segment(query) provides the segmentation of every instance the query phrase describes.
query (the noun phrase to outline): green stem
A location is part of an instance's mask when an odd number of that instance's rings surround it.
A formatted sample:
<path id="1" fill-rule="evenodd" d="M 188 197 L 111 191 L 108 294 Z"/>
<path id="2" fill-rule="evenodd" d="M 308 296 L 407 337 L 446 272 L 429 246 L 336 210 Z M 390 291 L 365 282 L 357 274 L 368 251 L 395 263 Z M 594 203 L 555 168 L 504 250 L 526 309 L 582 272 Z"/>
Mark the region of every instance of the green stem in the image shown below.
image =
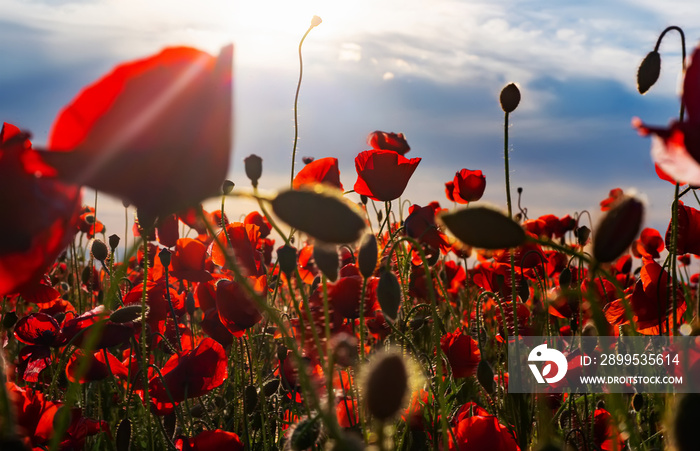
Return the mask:
<path id="1" fill-rule="evenodd" d="M 307 36 L 314 27 L 311 25 L 303 36 L 299 44 L 298 49 L 299 61 L 300 65 L 299 78 L 296 90 L 294 104 L 294 136 L 291 167 L 290 188 L 294 187 L 293 186 L 296 153 L 298 140 L 298 99 L 302 80 L 303 72 L 302 45 Z"/>

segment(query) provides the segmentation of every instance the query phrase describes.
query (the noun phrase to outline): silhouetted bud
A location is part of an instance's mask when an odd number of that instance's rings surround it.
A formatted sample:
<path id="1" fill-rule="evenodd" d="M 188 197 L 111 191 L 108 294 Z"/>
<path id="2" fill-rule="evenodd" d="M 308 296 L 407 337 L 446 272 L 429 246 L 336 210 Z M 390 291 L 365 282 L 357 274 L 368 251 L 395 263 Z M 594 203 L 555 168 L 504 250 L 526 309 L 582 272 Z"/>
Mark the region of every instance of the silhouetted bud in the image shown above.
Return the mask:
<path id="1" fill-rule="evenodd" d="M 280 344 L 277 348 L 276 353 L 277 357 L 280 362 L 282 362 L 287 358 L 288 350 L 286 346 L 282 344 Z"/>
<path id="2" fill-rule="evenodd" d="M 246 413 L 251 413 L 255 408 L 257 404 L 258 398 L 257 388 L 252 385 L 248 385 L 250 386 L 246 386 L 244 391 L 245 409 Z"/>
<path id="3" fill-rule="evenodd" d="M 376 267 L 378 258 L 378 246 L 376 238 L 372 233 L 366 233 L 363 237 L 360 244 L 358 254 L 358 265 L 361 275 L 365 278 L 371 277 Z"/>
<path id="4" fill-rule="evenodd" d="M 135 321 L 140 319 L 142 315 L 142 305 L 132 304 L 120 308 L 116 310 L 110 315 L 109 320 L 111 322 L 121 324 Z"/>
<path id="5" fill-rule="evenodd" d="M 235 186 L 235 183 L 230 180 L 226 179 L 223 183 L 222 188 L 222 193 L 225 195 L 229 195 Z"/>
<path id="6" fill-rule="evenodd" d="M 190 317 L 194 314 L 196 306 L 194 296 L 192 292 L 188 292 L 186 297 L 185 300 L 185 304 L 186 310 L 188 314 Z"/>
<path id="7" fill-rule="evenodd" d="M 582 246 L 586 244 L 590 236 L 590 229 L 586 226 L 582 226 L 575 230 L 575 236 L 576 234 L 578 244 Z"/>
<path id="8" fill-rule="evenodd" d="M 159 257 L 160 261 L 164 268 L 168 268 L 170 264 L 171 260 L 171 253 L 168 249 L 162 248 L 159 253 Z"/>
<path id="9" fill-rule="evenodd" d="M 263 394 L 267 397 L 269 397 L 276 393 L 280 385 L 280 381 L 278 378 L 274 378 L 264 383 L 262 390 L 263 390 Z"/>
<path id="10" fill-rule="evenodd" d="M 364 385 L 364 395 L 368 411 L 379 420 L 384 421 L 391 419 L 402 408 L 408 389 L 408 372 L 402 356 L 394 353 L 376 355 Z"/>
<path id="11" fill-rule="evenodd" d="M 660 74 L 661 62 L 660 54 L 656 51 L 653 51 L 648 53 L 640 65 L 637 74 L 637 86 L 640 94 L 645 94 L 656 82 Z"/>
<path id="12" fill-rule="evenodd" d="M 376 291 L 377 298 L 384 316 L 392 320 L 396 320 L 401 303 L 401 288 L 398 280 L 395 274 L 391 270 L 386 270 L 381 275 L 377 284 Z"/>
<path id="13" fill-rule="evenodd" d="M 644 397 L 641 393 L 637 393 L 633 396 L 631 404 L 635 412 L 640 412 L 644 405 Z"/>
<path id="14" fill-rule="evenodd" d="M 108 237 L 109 245 L 110 249 L 113 251 L 116 249 L 120 242 L 120 238 L 117 234 L 113 234 Z"/>
<path id="15" fill-rule="evenodd" d="M 675 411 L 675 418 L 673 422 L 673 432 L 676 447 L 680 451 L 696 450 L 698 442 L 697 435 L 697 418 L 700 418 L 700 393 L 688 393 L 679 397 Z"/>
<path id="16" fill-rule="evenodd" d="M 2 324 L 4 329 L 6 330 L 10 329 L 14 326 L 18 319 L 18 317 L 16 313 L 16 311 L 9 311 L 4 314 L 2 320 Z"/>
<path id="17" fill-rule="evenodd" d="M 504 112 L 509 113 L 513 112 L 517 107 L 520 101 L 521 97 L 520 92 L 518 88 L 514 83 L 510 83 L 501 90 L 500 97 L 500 105 Z"/>
<path id="18" fill-rule="evenodd" d="M 130 449 L 131 433 L 131 422 L 129 418 L 126 418 L 120 422 L 116 432 L 116 449 L 119 451 L 124 451 Z"/>
<path id="19" fill-rule="evenodd" d="M 361 201 L 363 205 L 365 205 L 367 204 L 369 199 L 368 198 L 366 195 L 360 195 Z"/>
<path id="20" fill-rule="evenodd" d="M 98 239 L 94 239 L 91 246 L 90 251 L 93 258 L 101 262 L 103 262 L 108 258 L 109 254 L 107 247 L 104 242 Z"/>
<path id="21" fill-rule="evenodd" d="M 317 242 L 313 248 L 313 254 L 316 265 L 323 274 L 333 283 L 338 277 L 339 258 L 338 254 L 337 247 L 333 245 L 324 245 Z"/>
<path id="22" fill-rule="evenodd" d="M 314 161 L 315 157 L 305 156 L 301 158 L 304 164 L 308 164 Z"/>
<path id="23" fill-rule="evenodd" d="M 559 276 L 559 286 L 562 287 L 569 287 L 570 284 L 572 280 L 572 275 L 571 270 L 567 267 L 566 266 L 561 272 Z"/>
<path id="24" fill-rule="evenodd" d="M 281 271 L 289 278 L 294 271 L 296 267 L 297 261 L 297 252 L 295 248 L 288 245 L 284 245 L 277 249 L 277 253 L 278 263 Z"/>
<path id="25" fill-rule="evenodd" d="M 257 189 L 258 181 L 262 174 L 262 158 L 254 154 L 252 154 L 245 158 L 244 161 L 245 171 L 247 176 L 251 181 L 253 187 Z"/>
<path id="26" fill-rule="evenodd" d="M 632 243 L 639 232 L 643 219 L 644 211 L 644 207 L 641 201 L 633 197 L 625 197 L 616 203 L 614 207 L 609 210 L 598 225 L 594 235 L 593 254 L 597 261 L 604 263 L 611 262 L 620 256 Z"/>
<path id="27" fill-rule="evenodd" d="M 477 374 L 476 372 L 477 379 L 480 384 L 488 394 L 493 394 L 495 390 L 494 372 L 490 365 L 487 361 L 482 359 L 479 363 L 477 367 Z"/>

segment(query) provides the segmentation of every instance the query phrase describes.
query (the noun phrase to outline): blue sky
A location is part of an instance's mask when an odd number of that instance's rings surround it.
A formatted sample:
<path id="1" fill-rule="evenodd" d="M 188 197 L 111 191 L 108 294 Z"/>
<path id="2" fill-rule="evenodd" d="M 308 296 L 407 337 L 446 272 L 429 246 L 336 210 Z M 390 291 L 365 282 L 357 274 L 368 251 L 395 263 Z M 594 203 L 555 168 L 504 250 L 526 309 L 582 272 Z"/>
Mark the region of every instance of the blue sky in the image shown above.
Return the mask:
<path id="1" fill-rule="evenodd" d="M 296 168 L 304 155 L 339 158 L 342 184 L 349 190 L 355 182 L 354 156 L 366 148 L 366 135 L 375 129 L 405 133 L 413 150 L 406 156 L 423 158 L 403 197 L 423 205 L 434 199 L 449 208 L 443 186 L 460 168 L 481 169 L 488 180 L 484 201 L 505 207 L 502 141 L 503 115 L 497 100 L 501 88 L 511 80 L 520 86 L 523 101 L 511 117 L 511 184 L 524 187 L 523 203 L 532 218 L 549 212 L 559 215 L 590 209 L 596 218 L 599 203 L 612 187 L 634 188 L 649 201 L 647 223 L 665 232 L 673 187 L 655 176 L 649 153 L 650 141 L 639 137 L 629 124 L 634 115 L 650 123 L 665 124 L 677 114 L 680 61 L 679 35 L 670 33 L 662 45 L 662 77 L 649 94 L 640 97 L 635 88 L 636 67 L 667 25 L 684 27 L 690 54 L 700 34 L 700 9 L 690 1 L 503 1 L 397 0 L 340 2 L 326 0 L 228 1 L 180 1 L 94 0 L 90 1 L 36 0 L 0 0 L 0 61 L 0 118 L 33 132 L 35 144 L 44 144 L 55 115 L 84 87 L 121 62 L 147 56 L 168 45 L 192 45 L 214 53 L 227 42 L 235 43 L 235 129 L 230 178 L 240 186 L 247 186 L 241 159 L 254 152 L 265 159 L 261 188 L 275 190 L 288 185 L 293 134 L 292 107 L 298 73 L 297 44 L 314 13 L 322 17 L 323 23 L 311 32 L 304 45 L 305 74 L 300 97 L 300 137 Z M 123 231 L 121 202 L 102 202 L 106 223 Z M 233 200 L 228 206 L 234 219 L 252 206 Z"/>

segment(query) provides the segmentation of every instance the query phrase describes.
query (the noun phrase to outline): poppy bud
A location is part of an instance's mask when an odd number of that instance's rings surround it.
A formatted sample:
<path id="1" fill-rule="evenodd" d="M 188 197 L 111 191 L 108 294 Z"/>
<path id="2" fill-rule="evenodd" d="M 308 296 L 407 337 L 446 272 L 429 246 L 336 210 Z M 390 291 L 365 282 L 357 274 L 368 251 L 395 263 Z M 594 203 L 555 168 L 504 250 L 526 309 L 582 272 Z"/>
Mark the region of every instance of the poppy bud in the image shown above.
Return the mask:
<path id="1" fill-rule="evenodd" d="M 274 378 L 264 383 L 262 390 L 263 390 L 263 394 L 267 397 L 269 397 L 273 395 L 278 391 L 280 384 L 280 379 L 276 378 Z"/>
<path id="2" fill-rule="evenodd" d="M 577 241 L 579 245 L 584 246 L 587 242 L 590 236 L 590 230 L 587 226 L 582 226 L 575 230 L 575 234 L 577 238 Z"/>
<path id="3" fill-rule="evenodd" d="M 109 254 L 107 247 L 104 242 L 98 239 L 94 239 L 91 246 L 91 254 L 93 258 L 101 262 L 103 262 L 108 258 Z"/>
<path id="4" fill-rule="evenodd" d="M 160 261 L 164 268 L 168 268 L 170 264 L 171 260 L 171 253 L 168 249 L 164 248 L 162 249 L 161 249 L 159 253 L 159 257 Z"/>
<path id="5" fill-rule="evenodd" d="M 188 292 L 185 300 L 185 304 L 186 310 L 188 314 L 190 317 L 194 315 L 195 309 L 196 308 L 194 296 L 192 292 Z"/>
<path id="6" fill-rule="evenodd" d="M 18 318 L 16 311 L 12 311 L 4 313 L 2 320 L 2 325 L 5 330 L 11 329 L 15 324 L 17 322 Z"/>
<path id="7" fill-rule="evenodd" d="M 633 397 L 631 403 L 631 405 L 635 412 L 640 412 L 644 405 L 644 398 L 642 394 L 640 393 L 636 393 Z"/>
<path id="8" fill-rule="evenodd" d="M 364 386 L 365 399 L 368 411 L 375 417 L 381 421 L 389 420 L 399 411 L 404 403 L 405 397 L 408 390 L 408 372 L 402 356 L 393 352 L 377 356 L 367 376 Z"/>
<path id="9" fill-rule="evenodd" d="M 282 344 L 280 344 L 277 348 L 276 353 L 277 357 L 280 362 L 282 362 L 287 358 L 288 350 L 286 346 Z"/>
<path id="10" fill-rule="evenodd" d="M 119 235 L 113 234 L 108 237 L 110 249 L 113 251 L 116 249 L 119 244 L 120 240 L 120 239 Z"/>
<path id="11" fill-rule="evenodd" d="M 360 195 L 361 201 L 363 205 L 365 205 L 367 204 L 369 199 L 368 198 L 366 195 Z"/>
<path id="12" fill-rule="evenodd" d="M 333 283 L 338 277 L 339 258 L 336 246 L 327 245 L 323 245 L 319 243 L 316 243 L 313 248 L 313 255 L 316 265 L 323 274 Z"/>
<path id="13" fill-rule="evenodd" d="M 675 411 L 676 412 L 675 419 L 673 423 L 673 432 L 677 449 L 682 450 L 690 450 L 697 449 L 697 423 L 696 418 L 700 417 L 700 394 L 696 393 L 687 393 L 681 397 L 677 403 Z"/>
<path id="14" fill-rule="evenodd" d="M 258 184 L 258 181 L 262 174 L 262 158 L 252 153 L 251 155 L 245 158 L 244 161 L 245 170 L 247 177 L 251 180 L 253 188 L 257 188 Z"/>
<path id="15" fill-rule="evenodd" d="M 659 52 L 655 50 L 648 53 L 640 65 L 637 74 L 637 86 L 640 94 L 645 94 L 656 82 L 660 74 L 660 69 L 661 61 Z"/>
<path id="16" fill-rule="evenodd" d="M 561 272 L 559 276 L 559 286 L 562 287 L 569 287 L 570 284 L 572 280 L 572 275 L 571 270 L 567 267 L 566 266 Z"/>
<path id="17" fill-rule="evenodd" d="M 482 359 L 479 363 L 477 367 L 477 373 L 476 371 L 477 380 L 484 389 L 488 394 L 493 394 L 495 390 L 494 372 L 490 365 L 487 361 Z"/>
<path id="18" fill-rule="evenodd" d="M 504 112 L 509 113 L 513 112 L 517 107 L 520 101 L 521 97 L 520 92 L 518 88 L 514 83 L 510 83 L 501 90 L 500 97 L 500 104 Z"/>
<path id="19" fill-rule="evenodd" d="M 464 243 L 472 246 L 487 249 L 502 249 L 520 246 L 526 241 L 526 233 L 520 225 L 505 215 L 493 209 L 485 207 L 473 207 L 453 211 L 449 213 L 440 214 L 438 218 L 456 237 Z"/>
<path id="20" fill-rule="evenodd" d="M 228 179 L 223 182 L 222 187 L 222 193 L 225 195 L 229 195 L 235 186 L 235 183 Z"/>
<path id="21" fill-rule="evenodd" d="M 131 434 L 131 422 L 129 418 L 126 418 L 120 422 L 116 432 L 116 446 L 117 450 L 126 450 L 130 448 Z"/>
<path id="22" fill-rule="evenodd" d="M 109 317 L 109 321 L 117 324 L 132 322 L 140 319 L 142 315 L 142 305 L 132 304 L 120 308 L 114 311 Z"/>
<path id="23" fill-rule="evenodd" d="M 593 255 L 599 262 L 606 263 L 611 262 L 620 256 L 632 243 L 639 232 L 643 220 L 644 210 L 643 204 L 637 199 L 631 196 L 623 198 L 615 204 L 615 206 L 608 211 L 599 224 L 594 235 L 593 251 Z"/>
<path id="24" fill-rule="evenodd" d="M 358 347 L 358 342 L 357 338 L 346 333 L 341 333 L 333 337 L 331 344 L 335 363 L 342 367 L 348 367 L 353 365 L 357 361 Z"/>
<path id="25" fill-rule="evenodd" d="M 309 164 L 313 162 L 315 158 L 313 157 L 308 156 L 304 156 L 303 158 L 302 156 L 302 160 L 304 164 Z"/>
<path id="26" fill-rule="evenodd" d="M 377 298 L 384 316 L 392 320 L 396 320 L 401 303 L 401 288 L 398 280 L 395 274 L 391 270 L 386 270 L 381 275 L 377 284 L 376 291 Z"/>
<path id="27" fill-rule="evenodd" d="M 280 193 L 271 201 L 273 212 L 283 221 L 289 225 L 323 242 L 341 244 L 354 242 L 359 239 L 366 227 L 365 222 L 358 208 L 342 197 L 335 188 L 326 188 L 320 184 L 311 189 L 286 190 Z"/>
<path id="28" fill-rule="evenodd" d="M 366 233 L 363 237 L 359 247 L 358 258 L 358 265 L 361 275 L 365 278 L 371 277 L 377 265 L 378 253 L 378 247 L 376 237 L 370 233 Z"/>
<path id="29" fill-rule="evenodd" d="M 312 419 L 307 418 L 298 422 L 294 427 L 290 440 L 292 450 L 297 451 L 305 450 L 314 446 L 320 434 L 321 428 L 316 418 Z"/>
<path id="30" fill-rule="evenodd" d="M 285 245 L 280 247 L 277 251 L 278 263 L 281 271 L 289 278 L 294 271 L 296 267 L 297 261 L 297 252 L 295 248 L 289 245 Z"/>
<path id="31" fill-rule="evenodd" d="M 311 20 L 311 26 L 312 28 L 317 26 L 321 24 L 322 23 L 322 19 L 319 16 L 315 15 L 314 15 Z"/>
<path id="32" fill-rule="evenodd" d="M 258 399 L 258 395 L 257 388 L 252 385 L 247 385 L 244 391 L 245 410 L 248 414 L 252 412 L 255 408 L 257 404 Z"/>

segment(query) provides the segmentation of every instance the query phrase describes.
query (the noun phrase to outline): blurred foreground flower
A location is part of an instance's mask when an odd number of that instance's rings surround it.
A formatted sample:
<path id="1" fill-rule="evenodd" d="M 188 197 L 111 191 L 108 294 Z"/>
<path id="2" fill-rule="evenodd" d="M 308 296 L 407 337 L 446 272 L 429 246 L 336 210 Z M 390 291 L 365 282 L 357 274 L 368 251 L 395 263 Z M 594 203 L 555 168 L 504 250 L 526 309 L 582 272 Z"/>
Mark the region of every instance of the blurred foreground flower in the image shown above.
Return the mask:
<path id="1" fill-rule="evenodd" d="M 0 223 L 0 296 L 16 292 L 39 280 L 49 266 L 69 242 L 74 235 L 80 207 L 80 189 L 76 186 L 67 185 L 56 181 L 34 176 L 48 170 L 40 162 L 26 135 L 13 125 L 4 122 L 0 135 L 0 202 L 5 220 Z"/>
<path id="2" fill-rule="evenodd" d="M 118 66 L 112 72 L 84 90 L 59 115 L 51 131 L 48 146 L 51 150 L 65 151 L 44 154 L 46 161 L 55 168 L 61 179 L 109 193 L 129 202 L 150 217 L 172 213 L 197 204 L 205 198 L 218 193 L 227 171 L 231 144 L 231 70 L 233 47 L 226 46 L 217 58 L 198 50 L 184 47 L 168 48 L 155 56 Z"/>

